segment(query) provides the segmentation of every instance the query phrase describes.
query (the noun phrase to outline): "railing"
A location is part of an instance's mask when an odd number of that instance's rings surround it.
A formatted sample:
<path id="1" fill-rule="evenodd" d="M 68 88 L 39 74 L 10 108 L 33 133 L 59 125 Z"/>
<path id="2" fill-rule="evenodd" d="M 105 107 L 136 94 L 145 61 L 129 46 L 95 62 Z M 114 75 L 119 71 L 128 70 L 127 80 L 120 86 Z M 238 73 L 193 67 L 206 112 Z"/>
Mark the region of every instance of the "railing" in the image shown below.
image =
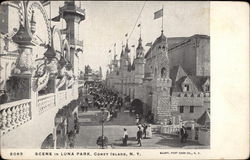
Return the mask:
<path id="1" fill-rule="evenodd" d="M 162 125 L 161 128 L 161 133 L 168 134 L 170 134 L 177 135 L 179 131 L 179 126 L 169 125 Z"/>
<path id="2" fill-rule="evenodd" d="M 74 5 L 74 4 L 70 5 L 67 5 L 59 8 L 60 12 L 65 11 L 70 11 L 74 10 L 78 12 L 79 12 L 84 15 L 85 14 L 85 10 L 79 7 Z"/>
<path id="3" fill-rule="evenodd" d="M 4 134 L 25 123 L 31 119 L 31 100 L 29 99 L 24 99 L 22 100 L 8 103 L 0 105 L 0 125 L 1 135 Z"/>
<path id="4" fill-rule="evenodd" d="M 41 114 L 47 110 L 53 107 L 55 107 L 55 97 L 54 93 L 51 93 L 46 95 L 38 97 L 38 101 L 37 105 L 38 109 L 38 113 Z"/>

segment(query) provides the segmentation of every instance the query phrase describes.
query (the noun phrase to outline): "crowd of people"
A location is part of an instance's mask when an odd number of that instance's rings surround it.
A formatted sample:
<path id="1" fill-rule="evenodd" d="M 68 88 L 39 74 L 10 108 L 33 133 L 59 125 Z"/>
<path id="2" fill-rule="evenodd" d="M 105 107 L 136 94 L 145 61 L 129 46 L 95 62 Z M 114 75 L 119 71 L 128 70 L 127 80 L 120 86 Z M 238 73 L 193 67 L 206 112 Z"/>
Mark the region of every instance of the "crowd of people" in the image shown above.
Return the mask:
<path id="1" fill-rule="evenodd" d="M 100 110 L 101 109 L 106 109 L 104 110 L 108 113 L 107 116 L 106 120 L 108 121 L 112 121 L 112 119 L 117 117 L 119 112 L 121 112 L 121 109 L 123 105 L 123 100 L 117 93 L 110 90 L 106 88 L 101 84 L 100 84 L 92 83 L 94 84 L 89 84 L 86 86 L 87 92 L 87 93 L 84 97 L 83 95 L 83 91 L 80 91 L 80 105 L 83 111 L 86 112 L 87 112 L 89 107 L 93 107 Z M 87 97 L 89 96 L 90 98 Z"/>
<path id="2" fill-rule="evenodd" d="M 118 116 L 119 112 L 121 112 L 121 111 L 124 105 L 124 109 L 125 109 L 127 105 L 123 101 L 122 97 L 119 96 L 119 94 L 113 91 L 106 88 L 101 84 L 97 84 L 93 83 L 95 84 L 90 84 L 86 86 L 87 90 L 87 94 L 84 96 L 82 91 L 80 91 L 80 105 L 82 109 L 82 111 L 87 112 L 89 107 L 92 107 L 99 110 L 103 109 L 107 113 L 106 120 L 107 121 L 111 121 Z M 152 138 L 152 131 L 151 124 L 145 124 L 146 120 L 147 122 L 151 122 L 153 121 L 153 117 L 151 112 L 148 113 L 145 117 L 145 121 L 144 123 L 143 120 L 142 122 L 143 116 L 142 115 L 136 112 L 135 115 L 135 124 L 138 128 L 136 135 L 137 144 L 142 147 L 142 139 Z M 122 144 L 127 147 L 128 143 L 129 137 L 128 131 L 125 127 L 123 130 Z M 181 143 L 185 143 L 187 138 L 186 130 L 183 126 L 180 130 L 180 135 Z M 87 96 L 86 95 L 90 95 L 91 99 Z M 130 114 L 132 113 L 130 110 Z"/>

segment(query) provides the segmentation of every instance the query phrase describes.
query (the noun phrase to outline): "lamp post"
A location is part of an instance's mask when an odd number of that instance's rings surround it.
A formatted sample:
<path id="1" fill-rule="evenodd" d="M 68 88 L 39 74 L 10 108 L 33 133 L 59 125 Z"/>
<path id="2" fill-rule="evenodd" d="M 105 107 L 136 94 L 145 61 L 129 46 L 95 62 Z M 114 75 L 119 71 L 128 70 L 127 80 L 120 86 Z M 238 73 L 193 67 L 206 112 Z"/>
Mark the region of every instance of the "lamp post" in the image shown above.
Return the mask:
<path id="1" fill-rule="evenodd" d="M 102 149 L 104 149 L 104 120 L 105 122 L 104 117 L 104 112 L 105 108 L 102 107 L 101 109 L 102 113 Z"/>

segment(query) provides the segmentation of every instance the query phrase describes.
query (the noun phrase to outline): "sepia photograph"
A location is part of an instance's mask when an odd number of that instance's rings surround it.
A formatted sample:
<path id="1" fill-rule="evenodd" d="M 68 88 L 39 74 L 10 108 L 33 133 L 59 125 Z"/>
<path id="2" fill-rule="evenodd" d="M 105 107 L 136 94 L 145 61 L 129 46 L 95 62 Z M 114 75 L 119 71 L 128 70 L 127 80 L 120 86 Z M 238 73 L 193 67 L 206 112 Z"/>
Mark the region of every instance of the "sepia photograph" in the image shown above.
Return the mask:
<path id="1" fill-rule="evenodd" d="M 51 152 L 46 151 L 51 150 L 58 151 L 62 149 L 93 149 L 97 151 L 103 149 L 134 149 L 138 150 L 149 149 L 155 150 L 163 149 L 168 153 L 169 149 L 193 149 L 192 154 L 200 154 L 197 151 L 210 149 L 210 136 L 214 129 L 209 127 L 214 113 L 210 109 L 210 1 L 201 2 L 195 1 L 186 2 L 172 1 L 70 1 L 7 1 L 1 2 L 0 9 L 0 111 L 1 149 L 37 149 L 41 152 L 35 154 L 50 156 Z M 22 152 L 10 152 L 9 156 L 14 155 L 22 156 Z M 117 156 L 130 156 L 120 150 Z M 94 153 L 83 152 L 80 154 L 90 156 Z M 93 156 L 99 154 L 103 156 L 105 153 L 95 152 Z M 71 152 L 66 152 L 69 156 Z"/>

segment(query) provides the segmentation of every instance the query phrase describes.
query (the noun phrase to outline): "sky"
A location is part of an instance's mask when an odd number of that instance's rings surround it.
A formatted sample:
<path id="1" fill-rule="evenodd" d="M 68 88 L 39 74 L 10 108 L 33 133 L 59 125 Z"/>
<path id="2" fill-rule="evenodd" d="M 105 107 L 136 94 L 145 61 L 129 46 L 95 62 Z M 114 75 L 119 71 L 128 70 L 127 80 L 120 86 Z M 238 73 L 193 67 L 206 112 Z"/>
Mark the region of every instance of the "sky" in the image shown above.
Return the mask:
<path id="1" fill-rule="evenodd" d="M 126 40 L 125 34 L 131 35 L 128 41 L 128 43 L 131 49 L 131 57 L 135 56 L 134 49 L 130 46 L 134 45 L 137 47 L 140 30 L 137 26 L 137 24 L 141 23 L 141 31 L 142 41 L 145 51 L 149 49 L 144 45 L 149 42 L 153 42 L 161 33 L 161 29 L 162 19 L 160 18 L 155 20 L 153 19 L 154 13 L 164 7 L 163 22 L 164 33 L 166 37 L 188 37 L 197 34 L 202 34 L 209 35 L 209 24 L 210 17 L 209 2 L 179 2 L 147 1 L 145 4 L 145 1 L 81 1 L 81 7 L 85 9 L 86 19 L 80 23 L 79 31 L 80 33 L 80 37 L 84 42 L 84 51 L 80 58 L 80 70 L 84 70 L 84 65 L 88 64 L 95 70 L 99 69 L 100 65 L 102 68 L 104 76 L 105 75 L 108 63 L 114 55 L 114 43 L 116 43 L 116 55 L 120 56 L 122 43 L 125 44 Z M 53 9 L 51 13 L 52 17 L 58 15 L 58 6 L 62 6 L 64 2 L 57 2 L 52 5 Z M 143 5 L 144 7 L 135 28 L 133 29 Z M 65 26 L 64 21 L 59 24 Z M 108 53 L 111 48 L 112 52 Z"/>

